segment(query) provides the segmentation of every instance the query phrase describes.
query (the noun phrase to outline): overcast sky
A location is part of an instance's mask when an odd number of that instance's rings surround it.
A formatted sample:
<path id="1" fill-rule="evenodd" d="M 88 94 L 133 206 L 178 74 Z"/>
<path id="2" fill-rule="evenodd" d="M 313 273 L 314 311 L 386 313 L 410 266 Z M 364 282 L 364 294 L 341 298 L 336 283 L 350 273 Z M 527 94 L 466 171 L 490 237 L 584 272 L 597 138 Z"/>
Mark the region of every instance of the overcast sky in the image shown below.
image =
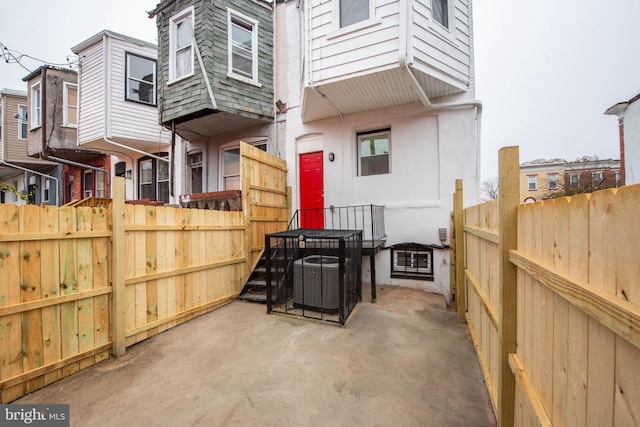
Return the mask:
<path id="1" fill-rule="evenodd" d="M 597 1 L 593 0 L 475 0 L 473 4 L 477 87 L 475 96 L 484 103 L 482 123 L 482 177 L 489 178 L 497 175 L 497 151 L 501 146 L 520 145 L 520 162 L 542 158 L 563 158 L 571 160 L 584 155 L 596 155 L 602 158 L 619 158 L 617 118 L 603 115 L 604 110 L 615 103 L 627 100 L 640 93 L 640 54 L 638 50 L 638 26 L 640 22 L 640 0 Z M 156 7 L 158 0 L 55 0 L 2 1 L 0 14 L 3 18 L 0 28 L 0 42 L 9 48 L 51 63 L 65 64 L 71 48 L 105 28 L 151 42 L 157 43 L 155 21 L 147 18 L 146 12 Z M 0 87 L 25 90 L 26 84 L 21 80 L 28 72 L 18 65 L 0 62 Z M 34 70 L 40 63 L 24 57 L 23 65 Z"/>

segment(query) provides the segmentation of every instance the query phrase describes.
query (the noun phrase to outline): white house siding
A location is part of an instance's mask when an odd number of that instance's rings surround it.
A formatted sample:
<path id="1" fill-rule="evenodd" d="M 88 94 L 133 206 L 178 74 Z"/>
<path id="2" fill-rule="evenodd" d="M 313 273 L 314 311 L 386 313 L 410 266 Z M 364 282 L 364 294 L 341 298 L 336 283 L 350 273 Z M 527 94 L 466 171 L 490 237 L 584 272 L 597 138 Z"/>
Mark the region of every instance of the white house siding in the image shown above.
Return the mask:
<path id="1" fill-rule="evenodd" d="M 416 69 L 465 90 L 470 78 L 471 70 L 470 54 L 471 50 L 469 19 L 469 8 L 465 1 L 455 1 L 454 18 L 450 23 L 450 32 L 445 29 L 431 19 L 431 1 L 409 1 L 414 6 L 411 15 L 412 29 L 412 39 L 409 44 L 412 48 L 413 65 Z"/>
<path id="2" fill-rule="evenodd" d="M 108 37 L 109 55 L 108 60 L 110 73 L 109 78 L 110 88 L 109 97 L 110 119 L 107 136 L 116 140 L 121 138 L 142 140 L 166 144 L 170 138 L 170 132 L 161 132 L 162 128 L 158 123 L 157 110 L 155 106 L 151 106 L 125 100 L 125 66 L 126 62 L 125 53 L 127 52 L 153 59 L 157 58 L 157 49 L 146 46 L 141 46 L 113 37 Z"/>
<path id="3" fill-rule="evenodd" d="M 311 38 L 310 47 L 312 63 L 309 83 L 325 83 L 345 77 L 352 77 L 355 70 L 362 72 L 371 72 L 384 70 L 392 66 L 397 66 L 398 60 L 398 28 L 399 18 L 397 1 L 381 0 L 375 4 L 373 16 L 368 20 L 343 29 L 339 28 L 337 12 L 333 7 L 338 3 L 334 0 L 322 0 L 314 2 L 310 5 L 311 20 L 310 27 Z"/>
<path id="4" fill-rule="evenodd" d="M 78 54 L 81 58 L 79 77 L 78 76 L 80 101 L 79 114 L 78 140 L 80 145 L 102 138 L 104 134 L 104 122 L 105 118 L 104 109 L 105 84 L 104 79 L 104 58 L 103 56 L 104 50 L 101 42 L 93 45 Z"/>
<path id="5" fill-rule="evenodd" d="M 640 99 L 629 104 L 624 115 L 624 150 L 625 172 L 625 184 L 627 185 L 640 183 Z"/>

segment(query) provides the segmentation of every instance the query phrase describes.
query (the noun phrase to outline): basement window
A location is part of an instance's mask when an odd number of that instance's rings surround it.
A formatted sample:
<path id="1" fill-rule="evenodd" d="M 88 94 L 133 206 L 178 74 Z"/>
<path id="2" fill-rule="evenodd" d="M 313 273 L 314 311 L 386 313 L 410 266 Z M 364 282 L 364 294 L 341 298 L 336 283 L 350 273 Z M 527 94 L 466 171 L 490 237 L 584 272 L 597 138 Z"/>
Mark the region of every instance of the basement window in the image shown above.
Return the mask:
<path id="1" fill-rule="evenodd" d="M 430 246 L 414 243 L 405 243 L 390 246 L 391 262 L 391 278 L 400 278 L 434 281 L 433 268 L 433 250 Z"/>

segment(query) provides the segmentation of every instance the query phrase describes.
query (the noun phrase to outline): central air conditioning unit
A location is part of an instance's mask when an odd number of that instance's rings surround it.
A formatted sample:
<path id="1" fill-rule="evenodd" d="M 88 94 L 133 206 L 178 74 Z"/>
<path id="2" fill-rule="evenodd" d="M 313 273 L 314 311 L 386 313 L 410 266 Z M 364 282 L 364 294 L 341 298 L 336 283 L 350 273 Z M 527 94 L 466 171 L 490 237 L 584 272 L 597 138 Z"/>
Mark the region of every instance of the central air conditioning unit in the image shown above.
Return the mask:
<path id="1" fill-rule="evenodd" d="M 294 262 L 294 278 L 293 282 L 294 288 L 294 307 L 326 312 L 331 313 L 337 313 L 339 309 L 339 258 L 334 256 L 315 255 L 311 255 L 298 260 Z"/>

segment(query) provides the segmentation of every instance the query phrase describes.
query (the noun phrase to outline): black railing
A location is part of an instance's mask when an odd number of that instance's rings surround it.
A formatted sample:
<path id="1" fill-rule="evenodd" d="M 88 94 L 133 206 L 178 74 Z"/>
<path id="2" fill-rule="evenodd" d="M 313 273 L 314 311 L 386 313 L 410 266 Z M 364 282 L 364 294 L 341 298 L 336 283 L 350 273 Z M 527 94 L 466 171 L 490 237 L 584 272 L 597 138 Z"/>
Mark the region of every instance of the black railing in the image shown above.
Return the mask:
<path id="1" fill-rule="evenodd" d="M 358 206 L 331 207 L 320 209 L 300 209 L 295 212 L 289 225 L 288 229 L 320 229 L 343 230 L 361 230 L 363 234 L 362 238 L 363 242 L 375 245 L 375 243 L 386 239 L 384 215 L 384 206 L 376 205 L 360 205 Z"/>
<path id="2" fill-rule="evenodd" d="M 265 253 L 271 255 L 266 258 L 266 269 L 267 311 L 293 315 L 339 323 L 343 325 L 362 295 L 362 278 L 361 274 L 362 232 L 351 230 L 295 229 L 266 235 L 265 240 Z"/>

